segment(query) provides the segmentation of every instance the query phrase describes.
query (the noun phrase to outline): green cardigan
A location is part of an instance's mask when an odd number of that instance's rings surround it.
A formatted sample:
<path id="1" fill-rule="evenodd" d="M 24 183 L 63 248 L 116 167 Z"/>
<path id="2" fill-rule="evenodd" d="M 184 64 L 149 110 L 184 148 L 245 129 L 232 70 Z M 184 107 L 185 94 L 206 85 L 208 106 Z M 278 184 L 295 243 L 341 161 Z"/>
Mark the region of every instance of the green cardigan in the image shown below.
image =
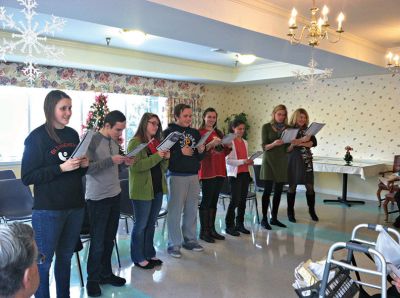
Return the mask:
<path id="1" fill-rule="evenodd" d="M 151 169 L 160 162 L 160 166 L 162 174 L 162 188 L 163 194 L 167 194 L 167 185 L 165 175 L 166 171 L 168 167 L 168 160 L 163 160 L 158 154 L 154 154 L 150 156 L 147 155 L 147 151 L 148 150 L 144 149 L 137 154 L 135 163 L 129 167 L 129 195 L 131 199 L 140 200 L 150 200 L 154 199 L 153 186 L 152 184 Z M 128 151 L 130 151 L 137 147 L 141 142 L 137 137 L 131 139 L 128 145 Z"/>

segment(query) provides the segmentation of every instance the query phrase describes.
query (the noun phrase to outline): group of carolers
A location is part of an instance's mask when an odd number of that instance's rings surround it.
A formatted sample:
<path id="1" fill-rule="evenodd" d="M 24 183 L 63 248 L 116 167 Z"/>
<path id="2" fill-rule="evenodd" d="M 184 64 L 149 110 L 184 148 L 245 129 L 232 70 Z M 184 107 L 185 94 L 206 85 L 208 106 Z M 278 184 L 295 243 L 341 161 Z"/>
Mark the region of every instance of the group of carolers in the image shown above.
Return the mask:
<path id="1" fill-rule="evenodd" d="M 78 158 L 69 158 L 79 142 L 79 137 L 76 131 L 67 126 L 72 114 L 72 102 L 70 97 L 62 91 L 54 90 L 45 97 L 44 108 L 46 122 L 30 133 L 26 140 L 21 169 L 22 181 L 27 185 L 34 184 L 34 202 L 32 222 L 38 250 L 47 257 L 39 267 L 41 281 L 35 297 L 49 297 L 49 273 L 54 253 L 56 257 L 54 269 L 57 297 L 69 297 L 70 272 L 71 258 L 78 240 L 86 208 L 89 215 L 91 239 L 87 267 L 88 274 L 86 287 L 88 296 L 101 296 L 101 284 L 123 286 L 126 280 L 113 274 L 111 266 L 111 255 L 118 227 L 121 189 L 118 174 L 121 165 L 129 168 L 129 195 L 132 201 L 135 217 L 131 238 L 131 259 L 138 268 L 151 269 L 164 263 L 157 256 L 153 243 L 156 222 L 163 200 L 163 195 L 168 194 L 168 253 L 175 258 L 181 258 L 181 248 L 193 251 L 202 251 L 203 247 L 198 243 L 196 230 L 198 209 L 201 225 L 200 239 L 212 243 L 226 238 L 217 232 L 215 226 L 218 199 L 225 180 L 229 180 L 231 199 L 225 216 L 226 233 L 233 236 L 251 233 L 244 225 L 246 201 L 250 181 L 249 166 L 254 164 L 249 158 L 248 145 L 243 136 L 245 132 L 245 123 L 239 119 L 232 120 L 229 130 L 237 136 L 230 144 L 222 145 L 223 134 L 217 127 L 217 112 L 211 107 L 204 111 L 200 130 L 192 128 L 192 108 L 187 104 L 178 104 L 174 109 L 175 123 L 170 124 L 164 132 L 157 114 L 144 113 L 134 136 L 129 142 L 128 152 L 145 142 L 149 142 L 149 146 L 132 158 L 125 156 L 119 152 L 118 141 L 126 127 L 126 117 L 119 111 L 112 111 L 106 115 L 103 126 L 93 137 L 86 156 Z M 260 178 L 266 182 L 262 198 L 263 227 L 270 230 L 272 225 L 286 227 L 277 218 L 278 211 L 283 185 L 289 183 L 287 196 L 289 221 L 296 222 L 294 208 L 297 184 L 305 185 L 307 201 L 312 220 L 319 221 L 315 211 L 315 195 L 313 187 L 313 171 L 311 147 L 316 146 L 316 139 L 304 134 L 310 120 L 305 109 L 296 109 L 289 124 L 285 105 L 278 105 L 273 109 L 271 121 L 262 127 L 262 147 L 264 151 L 260 174 Z M 162 138 L 175 131 L 182 133 L 182 137 L 170 150 L 158 151 L 157 147 Z M 290 144 L 284 144 L 280 138 L 281 133 L 289 126 L 299 128 L 298 137 Z M 270 221 L 266 219 L 273 187 L 272 215 Z M 202 136 L 212 130 L 204 145 L 196 146 Z M 201 180 L 202 199 L 198 208 L 200 185 Z M 83 185 L 82 176 L 86 178 Z"/>

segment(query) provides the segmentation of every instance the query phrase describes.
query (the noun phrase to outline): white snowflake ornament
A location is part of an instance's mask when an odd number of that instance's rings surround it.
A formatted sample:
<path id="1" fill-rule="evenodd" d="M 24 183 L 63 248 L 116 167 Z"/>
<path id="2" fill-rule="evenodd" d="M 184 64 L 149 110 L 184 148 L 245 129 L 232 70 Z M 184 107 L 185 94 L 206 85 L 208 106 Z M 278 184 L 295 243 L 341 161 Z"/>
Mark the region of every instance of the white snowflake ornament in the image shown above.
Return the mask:
<path id="1" fill-rule="evenodd" d="M 4 38 L 2 44 L 0 44 L 0 60 L 6 61 L 6 55 L 14 54 L 18 48 L 25 57 L 24 62 L 26 65 L 22 71 L 27 78 L 28 81 L 31 85 L 35 79 L 38 78 L 41 73 L 37 67 L 35 62 L 37 55 L 44 53 L 48 58 L 55 59 L 59 59 L 63 54 L 63 50 L 51 45 L 46 44 L 47 38 L 42 34 L 54 36 L 55 32 L 61 31 L 65 24 L 65 20 L 63 18 L 52 16 L 51 21 L 52 22 L 46 21 L 43 29 L 39 30 L 39 22 L 33 22 L 33 19 L 36 14 L 35 9 L 38 5 L 36 0 L 17 0 L 18 3 L 24 7 L 21 11 L 24 16 L 25 22 L 19 21 L 17 24 L 13 19 L 13 15 L 11 14 L 7 15 L 4 7 L 0 7 L 0 23 L 1 21 L 4 29 L 14 31 L 18 33 L 12 33 L 12 39 L 8 40 Z"/>

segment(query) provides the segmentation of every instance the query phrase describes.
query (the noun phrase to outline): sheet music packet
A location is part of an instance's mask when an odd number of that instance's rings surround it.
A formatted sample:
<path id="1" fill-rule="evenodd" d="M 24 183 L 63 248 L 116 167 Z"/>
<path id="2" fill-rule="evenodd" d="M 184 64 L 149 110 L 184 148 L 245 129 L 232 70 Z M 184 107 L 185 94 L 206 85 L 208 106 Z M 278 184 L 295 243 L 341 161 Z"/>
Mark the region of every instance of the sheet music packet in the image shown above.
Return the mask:
<path id="1" fill-rule="evenodd" d="M 174 132 L 172 132 L 156 147 L 157 151 L 164 151 L 168 150 L 177 142 L 178 142 L 181 137 L 184 134 L 177 131 Z"/>
<path id="2" fill-rule="evenodd" d="M 254 160 L 258 157 L 262 155 L 263 153 L 263 151 L 258 151 L 254 153 L 249 157 L 249 159 Z"/>
<path id="3" fill-rule="evenodd" d="M 290 128 L 286 128 L 282 133 L 280 139 L 285 143 L 291 143 L 292 140 L 296 139 L 299 129 Z"/>
<path id="4" fill-rule="evenodd" d="M 225 135 L 222 140 L 221 143 L 224 145 L 230 144 L 236 137 L 237 136 L 233 133 L 228 133 L 230 134 Z"/>
<path id="5" fill-rule="evenodd" d="M 88 149 L 91 142 L 92 138 L 95 133 L 95 131 L 91 129 L 88 129 L 87 131 L 82 138 L 82 139 L 73 152 L 69 158 L 80 158 L 86 155 Z"/>
<path id="6" fill-rule="evenodd" d="M 322 123 L 312 122 L 309 126 L 305 133 L 306 135 L 311 136 L 315 136 L 325 125 L 325 123 Z"/>
<path id="7" fill-rule="evenodd" d="M 149 142 L 145 143 L 142 143 L 140 144 L 132 150 L 128 152 L 125 156 L 128 157 L 134 157 L 141 151 L 149 145 L 154 139 L 152 138 Z"/>
<path id="8" fill-rule="evenodd" d="M 205 144 L 205 143 L 208 138 L 212 133 L 215 130 L 213 129 L 204 134 L 196 145 L 195 148 L 197 148 L 202 145 Z"/>

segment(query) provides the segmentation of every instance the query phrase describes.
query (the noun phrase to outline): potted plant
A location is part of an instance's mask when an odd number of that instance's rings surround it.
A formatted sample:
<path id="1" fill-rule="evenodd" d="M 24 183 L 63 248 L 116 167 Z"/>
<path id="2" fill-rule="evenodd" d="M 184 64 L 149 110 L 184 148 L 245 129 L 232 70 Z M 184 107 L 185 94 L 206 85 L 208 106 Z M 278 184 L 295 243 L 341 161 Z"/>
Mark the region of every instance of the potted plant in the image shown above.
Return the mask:
<path id="1" fill-rule="evenodd" d="M 250 126 L 248 122 L 247 115 L 246 113 L 242 112 L 243 113 L 236 114 L 232 114 L 225 119 L 224 122 L 226 125 L 226 126 L 223 130 L 225 135 L 226 134 L 227 134 L 229 130 L 229 126 L 231 122 L 235 119 L 239 119 L 243 121 L 245 124 L 245 132 L 243 138 L 247 140 L 248 131 L 250 128 Z"/>
<path id="2" fill-rule="evenodd" d="M 345 162 L 346 160 L 346 165 L 351 165 L 352 160 L 353 162 L 353 157 L 350 153 L 350 151 L 353 151 L 353 148 L 351 146 L 347 146 L 345 147 L 346 153 L 344 157 Z"/>

